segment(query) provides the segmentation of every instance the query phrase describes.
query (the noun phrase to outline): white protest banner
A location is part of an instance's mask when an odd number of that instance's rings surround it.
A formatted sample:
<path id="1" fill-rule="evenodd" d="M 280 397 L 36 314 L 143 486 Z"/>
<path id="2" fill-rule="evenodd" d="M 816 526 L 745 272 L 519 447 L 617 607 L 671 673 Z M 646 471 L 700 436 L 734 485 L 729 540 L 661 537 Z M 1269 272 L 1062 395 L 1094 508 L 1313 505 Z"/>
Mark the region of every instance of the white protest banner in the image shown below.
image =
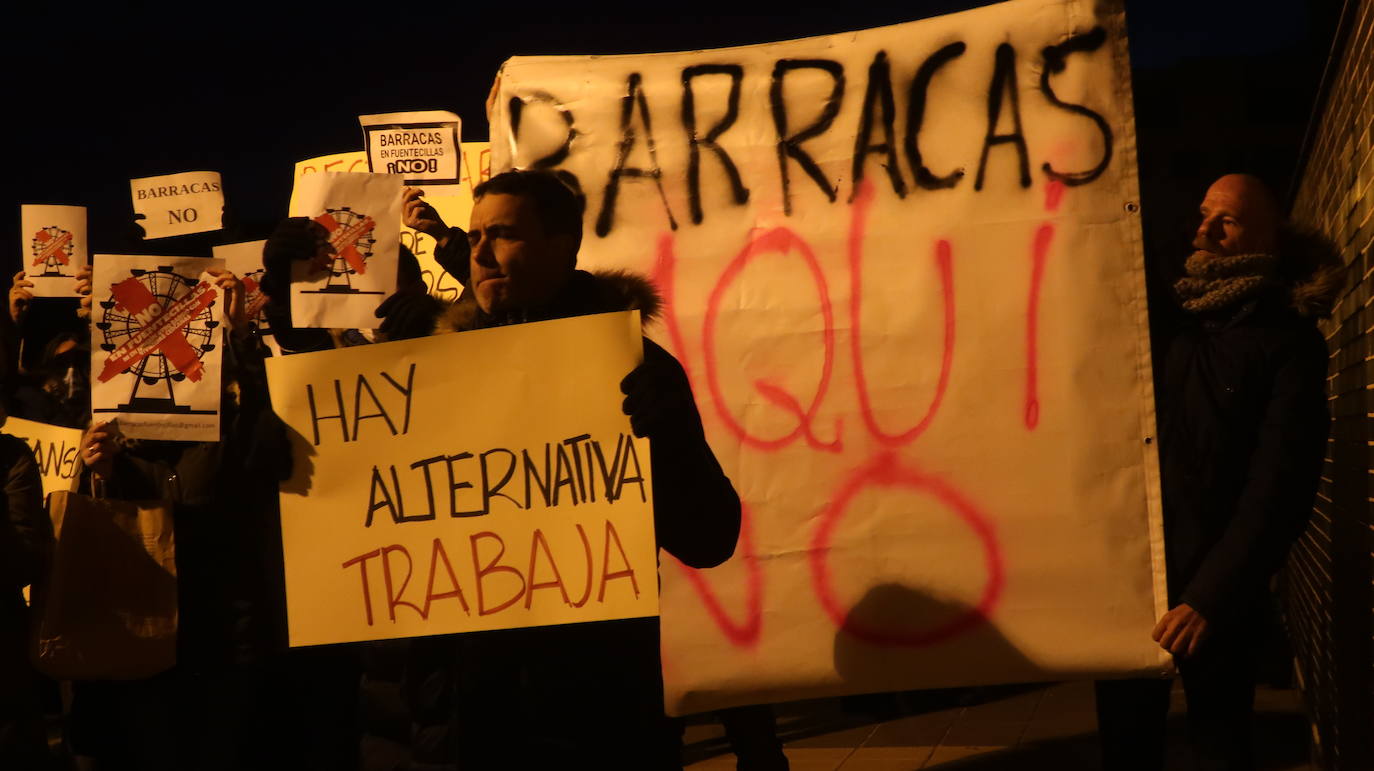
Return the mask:
<path id="1" fill-rule="evenodd" d="M 78 485 L 77 462 L 83 432 L 79 429 L 70 428 L 17 418 L 10 416 L 3 421 L 3 432 L 23 440 L 32 450 L 42 478 L 42 488 L 44 496 L 55 491 L 75 491 Z"/>
<path id="2" fill-rule="evenodd" d="M 460 147 L 461 123 L 457 115 L 448 111 L 431 110 L 359 116 L 370 170 L 375 173 L 402 174 L 408 186 L 433 186 L 456 185 L 460 183 L 462 154 Z"/>
<path id="3" fill-rule="evenodd" d="M 720 568 L 700 572 L 665 563 L 663 581 L 663 663 L 670 709 L 678 713 L 834 694 L 1162 672 L 1169 663 L 1149 634 L 1166 601 L 1129 68 L 1122 5 L 1091 0 L 1016 0 L 956 14 L 871 30 L 780 43 L 677 54 L 512 58 L 503 65 L 493 124 L 493 170 L 540 166 L 574 172 L 589 197 L 580 266 L 636 270 L 654 277 L 667 302 L 664 323 L 652 332 L 687 367 L 713 446 L 745 502 L 745 519 L 735 557 Z"/>
<path id="4" fill-rule="evenodd" d="M 144 231 L 146 240 L 218 230 L 222 227 L 224 199 L 220 174 L 212 171 L 195 171 L 130 180 L 131 193 L 135 218 Z"/>
<path id="5" fill-rule="evenodd" d="M 94 265 L 92 308 L 92 422 L 118 421 L 118 431 L 131 438 L 189 441 L 218 441 L 221 392 L 221 352 L 223 309 L 219 291 L 206 271 L 225 268 L 223 260 L 192 257 L 97 255 Z"/>
<path id="6" fill-rule="evenodd" d="M 27 205 L 21 205 L 21 252 L 26 278 L 34 283 L 32 290 L 35 297 L 75 297 L 76 273 L 88 264 L 87 220 L 85 207 L 61 205 Z"/>
<path id="7" fill-rule="evenodd" d="M 269 297 L 261 290 L 260 284 L 265 271 L 261 257 L 266 240 L 259 240 L 213 246 L 214 257 L 224 261 L 226 268 L 240 278 L 244 285 L 246 313 L 250 329 L 256 333 L 274 356 L 281 356 L 280 346 L 276 341 L 264 312 Z"/>
<path id="8" fill-rule="evenodd" d="M 327 265 L 297 265 L 299 273 L 292 285 L 292 319 L 297 327 L 376 329 L 381 323 L 374 313 L 378 305 L 396 289 L 400 217 L 401 176 L 396 175 L 338 172 L 324 172 L 298 178 L 289 216 L 307 216 L 328 230 L 331 256 Z"/>
<path id="9" fill-rule="evenodd" d="M 490 145 L 486 142 L 465 142 L 461 147 L 462 158 L 460 185 L 426 188 L 425 200 L 436 209 L 446 224 L 466 229 L 471 215 L 473 187 L 490 178 Z M 410 249 L 420 263 L 422 275 L 432 296 L 455 302 L 462 292 L 462 284 L 434 261 L 434 240 L 429 236 L 402 225 L 400 236 L 402 245 Z M 325 171 L 347 172 L 367 169 L 366 154 L 361 152 L 327 155 L 296 162 L 294 178 L 297 182 L 304 176 Z M 295 205 L 293 189 L 292 210 Z"/>
<path id="10" fill-rule="evenodd" d="M 266 364 L 274 409 L 290 428 L 294 477 L 281 485 L 281 516 L 290 641 L 295 646 L 650 616 L 657 614 L 657 574 L 648 442 L 633 436 L 621 406 L 620 381 L 643 356 L 637 312 L 598 315 L 274 358 Z"/>

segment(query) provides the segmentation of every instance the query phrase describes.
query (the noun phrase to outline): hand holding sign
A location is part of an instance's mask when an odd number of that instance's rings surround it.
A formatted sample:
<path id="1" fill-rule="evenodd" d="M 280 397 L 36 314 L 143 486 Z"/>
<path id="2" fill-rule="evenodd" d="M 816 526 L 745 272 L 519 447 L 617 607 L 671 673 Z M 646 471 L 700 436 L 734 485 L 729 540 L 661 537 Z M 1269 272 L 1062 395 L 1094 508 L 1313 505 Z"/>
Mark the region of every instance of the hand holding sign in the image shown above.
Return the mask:
<path id="1" fill-rule="evenodd" d="M 80 206 L 58 205 L 26 205 L 21 205 L 21 260 L 28 277 L 33 283 L 32 294 L 37 297 L 71 297 L 74 290 L 75 273 L 88 264 L 86 209 Z"/>
<path id="2" fill-rule="evenodd" d="M 692 393 L 683 370 L 669 354 L 657 345 L 644 345 L 644 361 L 621 380 L 620 389 L 626 395 L 621 410 L 629 416 L 634 436 L 660 439 L 683 434 L 665 429 L 666 423 L 675 416 L 695 414 L 695 405 Z"/>
<path id="3" fill-rule="evenodd" d="M 89 318 L 91 309 L 92 277 L 92 271 L 89 265 L 85 265 L 76 275 L 75 291 L 80 298 L 79 308 L 76 314 L 81 318 Z"/>
<path id="4" fill-rule="evenodd" d="M 262 261 L 265 269 L 262 285 L 269 296 L 285 298 L 289 292 L 289 286 L 296 272 L 293 264 L 314 261 L 315 272 L 322 274 L 328 267 L 330 260 L 327 239 L 327 231 L 307 217 L 291 217 L 279 222 L 263 247 Z"/>
<path id="5" fill-rule="evenodd" d="M 81 459 L 85 465 L 98 475 L 109 478 L 112 474 L 113 458 L 119 451 L 119 447 L 115 440 L 118 431 L 113 422 L 100 422 L 92 425 L 82 440 Z"/>
<path id="6" fill-rule="evenodd" d="M 436 320 L 442 310 L 442 302 L 427 293 L 422 284 L 420 288 L 399 290 L 380 305 L 375 313 L 382 321 L 378 331 L 389 341 L 422 337 L 433 333 Z"/>
<path id="7" fill-rule="evenodd" d="M 396 290 L 397 260 L 400 236 L 401 181 L 400 175 L 326 172 L 306 175 L 298 180 L 290 214 L 310 219 L 325 234 L 326 252 L 312 251 L 300 233 L 291 237 L 290 255 L 263 254 L 270 274 L 279 271 L 271 261 L 293 261 L 291 296 L 292 319 L 296 327 L 375 329 L 379 323 L 374 313 L 382 300 Z M 324 263 L 326 270 L 310 272 L 298 262 L 307 253 Z M 275 248 L 270 240 L 268 252 Z"/>
<path id="8" fill-rule="evenodd" d="M 21 270 L 15 274 L 9 294 L 9 312 L 12 319 L 16 324 L 20 323 L 26 313 L 34 295 L 32 289 L 34 285 L 32 281 L 27 280 L 25 271 Z"/>
<path id="9" fill-rule="evenodd" d="M 264 257 L 267 241 L 260 240 L 219 245 L 212 249 L 215 258 L 224 260 L 227 270 L 237 277 L 241 285 L 243 323 L 242 334 L 256 334 L 273 355 L 281 355 L 280 346 L 277 342 L 266 312 L 269 296 L 263 288 L 265 277 Z M 227 307 L 226 311 L 232 315 L 238 313 L 232 307 Z M 236 325 L 234 332 L 241 331 Z M 231 302 L 230 298 L 226 298 L 226 302 Z"/>
<path id="10" fill-rule="evenodd" d="M 446 245 L 450 232 L 437 210 L 422 198 L 424 190 L 420 188 L 408 187 L 402 191 L 402 223 L 407 227 L 434 238 L 440 248 Z"/>
<path id="11" fill-rule="evenodd" d="M 247 332 L 249 318 L 246 310 L 244 284 L 233 272 L 226 269 L 211 268 L 205 272 L 213 277 L 215 286 L 219 287 L 224 299 L 224 309 L 225 319 L 231 333 L 242 335 Z"/>

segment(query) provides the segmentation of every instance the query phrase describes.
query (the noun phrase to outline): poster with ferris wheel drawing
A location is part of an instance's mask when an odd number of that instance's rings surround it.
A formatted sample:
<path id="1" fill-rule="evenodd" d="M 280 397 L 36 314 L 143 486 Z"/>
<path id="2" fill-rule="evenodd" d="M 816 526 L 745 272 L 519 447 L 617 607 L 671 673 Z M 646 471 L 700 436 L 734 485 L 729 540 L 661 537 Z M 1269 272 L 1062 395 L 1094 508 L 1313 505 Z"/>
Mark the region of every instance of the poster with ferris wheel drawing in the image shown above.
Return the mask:
<path id="1" fill-rule="evenodd" d="M 300 327 L 376 329 L 382 321 L 375 314 L 376 307 L 396 290 L 402 175 L 340 172 L 320 172 L 300 177 L 293 192 L 290 216 L 309 218 L 316 227 L 320 248 L 314 259 L 293 265 L 291 301 L 293 325 Z"/>
<path id="2" fill-rule="evenodd" d="M 76 274 L 88 263 L 86 208 L 81 206 L 23 204 L 21 208 L 21 267 L 27 279 L 33 283 L 32 291 L 35 297 L 75 297 Z"/>
<path id="3" fill-rule="evenodd" d="M 120 432 L 131 438 L 183 441 L 218 441 L 221 398 L 221 347 L 223 340 L 223 303 L 220 290 L 206 271 L 224 268 L 224 260 L 187 257 L 97 255 L 93 263 L 92 329 L 92 423 L 117 419 Z"/>

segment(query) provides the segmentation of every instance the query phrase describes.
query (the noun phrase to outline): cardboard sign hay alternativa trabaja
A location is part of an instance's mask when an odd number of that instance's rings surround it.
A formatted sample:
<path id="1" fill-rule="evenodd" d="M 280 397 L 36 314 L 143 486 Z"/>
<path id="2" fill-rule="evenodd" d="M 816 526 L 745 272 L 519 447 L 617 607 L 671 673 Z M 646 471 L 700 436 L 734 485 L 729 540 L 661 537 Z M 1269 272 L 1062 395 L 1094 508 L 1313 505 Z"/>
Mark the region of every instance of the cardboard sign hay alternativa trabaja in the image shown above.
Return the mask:
<path id="1" fill-rule="evenodd" d="M 189 441 L 218 441 L 224 304 L 209 270 L 225 268 L 222 260 L 191 257 L 97 255 L 93 269 L 91 370 L 93 423 L 118 420 L 118 431 L 131 438 Z"/>
<path id="2" fill-rule="evenodd" d="M 281 485 L 281 519 L 291 645 L 295 646 L 652 616 L 658 612 L 649 443 L 631 434 L 618 383 L 643 357 L 638 313 L 630 312 L 528 324 L 269 359 L 267 369 L 274 408 L 288 426 L 293 450 L 293 477 Z"/>
<path id="3" fill-rule="evenodd" d="M 87 235 L 86 207 L 62 205 L 21 205 L 21 265 L 27 279 L 33 283 L 32 291 L 35 297 L 75 297 L 76 274 L 89 263 Z"/>
<path id="4" fill-rule="evenodd" d="M 664 560 L 663 665 L 670 710 L 677 712 L 850 693 L 1163 672 L 1169 662 L 1149 634 L 1166 601 L 1129 65 L 1122 4 L 1092 0 L 1016 0 L 938 18 L 832 36 L 681 54 L 515 57 L 503 64 L 493 118 L 493 168 L 557 168 L 575 174 L 589 198 L 579 267 L 626 269 L 652 276 L 667 300 L 663 322 L 650 330 L 687 367 L 712 445 L 745 502 L 744 524 L 734 558 L 720 568 L 698 572 Z"/>
<path id="5" fill-rule="evenodd" d="M 396 290 L 400 216 L 401 175 L 324 172 L 299 178 L 293 195 L 290 216 L 306 216 L 325 228 L 329 247 L 322 263 L 304 262 L 294 265 L 291 303 L 293 324 L 300 327 L 376 329 L 381 323 L 374 310 Z"/>
<path id="6" fill-rule="evenodd" d="M 211 171 L 192 171 L 130 180 L 131 196 L 136 220 L 144 232 L 146 240 L 218 230 L 222 227 L 224 200 L 223 188 L 220 173 Z"/>

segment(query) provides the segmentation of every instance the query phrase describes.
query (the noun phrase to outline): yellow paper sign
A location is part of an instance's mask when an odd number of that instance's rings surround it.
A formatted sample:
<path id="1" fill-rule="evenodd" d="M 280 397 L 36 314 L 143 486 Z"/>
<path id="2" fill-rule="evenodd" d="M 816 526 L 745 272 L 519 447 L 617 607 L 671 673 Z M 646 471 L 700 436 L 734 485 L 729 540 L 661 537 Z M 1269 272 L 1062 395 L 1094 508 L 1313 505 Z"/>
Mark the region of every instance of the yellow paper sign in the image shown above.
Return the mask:
<path id="1" fill-rule="evenodd" d="M 75 491 L 78 482 L 77 463 L 82 431 L 9 416 L 3 423 L 4 431 L 24 441 L 33 451 L 42 479 L 43 496 L 56 491 Z"/>
<path id="2" fill-rule="evenodd" d="M 290 643 L 295 646 L 651 616 L 659 612 L 648 441 L 634 438 L 620 404 L 619 382 L 643 357 L 638 313 L 622 312 L 269 359 L 267 367 L 273 405 L 291 430 L 295 475 L 280 488 Z"/>

